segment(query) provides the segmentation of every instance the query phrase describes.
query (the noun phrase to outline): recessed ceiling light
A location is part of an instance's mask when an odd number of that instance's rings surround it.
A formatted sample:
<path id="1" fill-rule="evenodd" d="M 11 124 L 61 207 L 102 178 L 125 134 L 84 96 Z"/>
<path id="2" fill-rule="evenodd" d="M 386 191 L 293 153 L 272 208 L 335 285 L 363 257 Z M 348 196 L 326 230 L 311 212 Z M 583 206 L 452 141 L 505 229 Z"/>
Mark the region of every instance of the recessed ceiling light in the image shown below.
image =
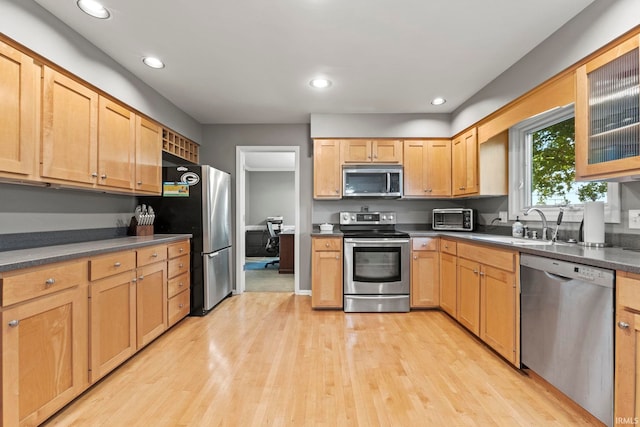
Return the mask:
<path id="1" fill-rule="evenodd" d="M 165 67 L 165 65 L 160 59 L 153 57 L 144 57 L 143 60 L 144 64 L 152 68 L 160 69 Z"/>
<path id="2" fill-rule="evenodd" d="M 77 3 L 78 7 L 84 12 L 96 18 L 102 19 L 106 19 L 110 17 L 110 13 L 103 5 L 98 2 L 94 0 L 78 0 Z"/>
<path id="3" fill-rule="evenodd" d="M 440 97 L 435 97 L 431 102 L 431 104 L 436 106 L 444 104 L 446 101 L 444 98 Z"/>
<path id="4" fill-rule="evenodd" d="M 324 78 L 318 78 L 311 80 L 309 83 L 312 87 L 316 88 L 320 88 L 320 89 L 329 87 L 333 83 L 329 80 Z"/>

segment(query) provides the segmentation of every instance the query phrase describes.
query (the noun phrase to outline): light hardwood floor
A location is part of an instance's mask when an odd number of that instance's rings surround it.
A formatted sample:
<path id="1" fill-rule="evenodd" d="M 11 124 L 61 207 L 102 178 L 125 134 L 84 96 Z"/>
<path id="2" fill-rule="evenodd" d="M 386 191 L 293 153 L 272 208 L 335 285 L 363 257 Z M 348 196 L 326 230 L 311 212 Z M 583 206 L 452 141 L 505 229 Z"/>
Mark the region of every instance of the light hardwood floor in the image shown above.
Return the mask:
<path id="1" fill-rule="evenodd" d="M 437 311 L 420 311 L 398 314 L 348 314 L 338 311 L 311 311 L 309 297 L 280 293 L 246 293 L 228 299 L 205 317 L 188 317 L 48 421 L 47 426 L 416 426 L 562 426 L 591 425 L 589 420 L 559 400 L 540 385 L 507 364 L 444 314 Z"/>

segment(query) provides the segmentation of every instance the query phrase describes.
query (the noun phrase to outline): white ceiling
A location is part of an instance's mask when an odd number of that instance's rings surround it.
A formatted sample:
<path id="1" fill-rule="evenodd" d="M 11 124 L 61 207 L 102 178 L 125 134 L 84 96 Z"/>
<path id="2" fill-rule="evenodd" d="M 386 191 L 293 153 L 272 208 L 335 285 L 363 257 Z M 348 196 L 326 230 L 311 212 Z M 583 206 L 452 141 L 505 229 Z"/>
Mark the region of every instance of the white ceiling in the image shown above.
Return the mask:
<path id="1" fill-rule="evenodd" d="M 583 9 L 594 0 L 270 0 L 156 0 L 152 1 L 102 0 L 113 15 L 107 21 L 91 18 L 76 7 L 76 0 L 34 0 L 201 123 L 309 123 L 309 113 L 450 113 Z M 165 61 L 166 69 L 154 70 L 142 65 L 141 57 L 154 54 Z M 326 76 L 334 82 L 329 89 L 322 91 L 309 87 L 308 82 L 315 76 Z M 444 96 L 448 102 L 439 108 L 429 104 L 435 96 Z"/>

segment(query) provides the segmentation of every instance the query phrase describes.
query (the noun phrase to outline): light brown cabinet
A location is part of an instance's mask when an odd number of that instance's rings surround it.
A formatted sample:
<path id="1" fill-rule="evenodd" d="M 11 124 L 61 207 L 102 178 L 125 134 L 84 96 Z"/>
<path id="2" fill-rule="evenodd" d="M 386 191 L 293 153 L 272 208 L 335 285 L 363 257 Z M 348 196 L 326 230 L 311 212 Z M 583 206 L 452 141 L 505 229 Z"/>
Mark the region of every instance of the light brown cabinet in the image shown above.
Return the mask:
<path id="1" fill-rule="evenodd" d="M 1 95 L 0 101 L 0 176 L 10 178 L 23 179 L 36 176 L 36 142 L 38 133 L 37 126 L 37 92 L 39 85 L 39 68 L 35 66 L 32 58 L 12 47 L 0 41 L 0 91 Z"/>
<path id="2" fill-rule="evenodd" d="M 137 268 L 136 297 L 136 313 L 137 349 L 142 348 L 164 332 L 167 327 L 167 306 L 167 263 L 163 261 Z"/>
<path id="3" fill-rule="evenodd" d="M 475 127 L 454 138 L 452 142 L 452 196 L 464 196 L 478 193 L 479 189 L 478 178 L 478 148 L 476 128 Z"/>
<path id="4" fill-rule="evenodd" d="M 458 260 L 457 283 L 458 300 L 457 311 L 457 320 L 479 337 L 512 364 L 519 366 L 519 329 L 518 325 L 519 313 L 519 281 L 516 272 L 519 254 L 513 251 L 499 249 L 487 246 L 464 243 L 457 243 Z"/>
<path id="5" fill-rule="evenodd" d="M 190 263 L 189 259 L 190 249 L 190 242 L 186 240 L 184 241 L 171 244 L 167 247 L 168 264 L 167 303 L 167 327 L 171 327 L 190 313 Z"/>
<path id="6" fill-rule="evenodd" d="M 576 179 L 583 180 L 608 179 L 638 174 L 640 170 L 640 114 L 640 36 L 635 35 L 579 67 L 576 71 L 575 136 L 576 160 Z"/>
<path id="7" fill-rule="evenodd" d="M 343 308 L 343 257 L 342 239 L 334 237 L 312 237 L 312 308 Z"/>
<path id="8" fill-rule="evenodd" d="M 615 394 L 614 417 L 616 421 L 615 426 L 628 425 L 630 420 L 640 418 L 640 275 L 622 272 L 616 272 L 616 316 L 615 339 Z"/>
<path id="9" fill-rule="evenodd" d="M 74 261 L 57 264 L 56 268 L 42 267 L 15 271 L 1 274 L 3 295 L 1 316 L 3 325 L 2 332 L 2 426 L 27 426 L 38 425 L 84 390 L 88 384 L 88 358 L 87 301 L 88 295 L 86 261 L 80 264 Z M 25 295 L 18 303 L 12 305 L 4 298 L 5 294 L 21 295 L 21 291 L 14 288 L 29 286 L 33 293 L 30 297 Z M 66 267 L 70 270 L 65 275 L 59 275 Z M 83 263 L 85 268 L 78 268 Z"/>
<path id="10" fill-rule="evenodd" d="M 443 139 L 439 140 L 404 140 L 404 197 L 446 197 L 451 196 L 451 140 Z"/>
<path id="11" fill-rule="evenodd" d="M 124 362 L 136 352 L 136 281 L 135 270 L 129 270 L 91 283 L 90 290 L 90 368 L 90 383 L 95 382 Z"/>
<path id="12" fill-rule="evenodd" d="M 162 190 L 162 128 L 158 124 L 139 116 L 136 116 L 136 124 L 135 147 L 136 158 L 135 167 L 135 188 L 136 192 L 140 193 L 161 194 Z"/>
<path id="13" fill-rule="evenodd" d="M 44 66 L 43 71 L 41 173 L 42 178 L 94 185 L 97 181 L 98 175 L 97 166 L 98 144 L 98 94 L 89 88 L 51 68 Z"/>
<path id="14" fill-rule="evenodd" d="M 440 307 L 451 316 L 457 318 L 457 261 L 456 242 L 452 240 L 441 238 L 440 243 Z"/>
<path id="15" fill-rule="evenodd" d="M 136 117 L 134 113 L 121 105 L 103 96 L 99 96 L 98 157 L 98 164 L 97 171 L 98 175 L 97 184 L 101 186 L 111 187 L 128 190 L 133 190 L 133 186 L 135 167 L 135 149 Z"/>
<path id="16" fill-rule="evenodd" d="M 342 195 L 341 155 L 341 147 L 340 140 L 314 140 L 314 199 L 340 199 Z"/>
<path id="17" fill-rule="evenodd" d="M 403 148 L 401 140 L 365 140 L 356 139 L 352 140 L 342 140 L 342 160 L 343 164 L 384 163 L 401 164 L 403 160 Z"/>
<path id="18" fill-rule="evenodd" d="M 410 300 L 411 308 L 433 308 L 438 307 L 440 290 L 439 286 L 440 276 L 438 249 L 438 238 L 412 238 L 412 245 L 410 278 Z"/>

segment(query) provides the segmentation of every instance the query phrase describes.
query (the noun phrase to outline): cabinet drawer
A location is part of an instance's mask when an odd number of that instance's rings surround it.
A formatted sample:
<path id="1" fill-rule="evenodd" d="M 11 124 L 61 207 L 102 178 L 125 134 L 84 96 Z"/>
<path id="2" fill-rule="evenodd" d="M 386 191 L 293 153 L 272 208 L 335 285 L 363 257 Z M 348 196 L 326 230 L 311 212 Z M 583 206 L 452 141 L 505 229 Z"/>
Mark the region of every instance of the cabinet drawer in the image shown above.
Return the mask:
<path id="1" fill-rule="evenodd" d="M 189 255 L 183 255 L 173 259 L 168 260 L 168 277 L 171 278 L 175 277 L 183 273 L 190 271 L 190 264 Z"/>
<path id="2" fill-rule="evenodd" d="M 7 306 L 41 296 L 79 285 L 87 281 L 87 262 L 85 260 L 69 262 L 58 263 L 44 267 L 40 267 L 20 270 L 4 274 L 0 281 L 2 284 L 2 306 Z"/>
<path id="3" fill-rule="evenodd" d="M 137 249 L 137 265 L 138 267 L 150 264 L 157 262 L 166 260 L 167 256 L 167 247 L 164 245 L 158 245 L 145 248 Z"/>
<path id="4" fill-rule="evenodd" d="M 445 239 L 441 239 L 440 244 L 440 252 L 448 253 L 449 254 L 453 255 L 457 255 L 457 242 L 451 240 Z"/>
<path id="5" fill-rule="evenodd" d="M 457 246 L 458 257 L 460 257 L 468 259 L 511 272 L 515 271 L 515 267 L 516 253 L 512 251 L 498 249 L 491 247 L 480 245 L 476 245 L 463 243 L 459 243 Z"/>
<path id="6" fill-rule="evenodd" d="M 180 293 L 173 297 L 168 300 L 168 326 L 170 327 L 189 314 L 190 308 L 190 293 L 187 289 L 186 291 Z"/>
<path id="7" fill-rule="evenodd" d="M 136 265 L 136 253 L 133 251 L 128 251 L 126 252 L 119 252 L 90 259 L 89 264 L 90 280 L 92 281 L 130 270 L 135 269 Z"/>
<path id="8" fill-rule="evenodd" d="M 189 289 L 190 283 L 190 277 L 187 271 L 184 273 L 168 280 L 168 297 L 170 298 L 177 294 L 182 292 L 185 290 Z"/>
<path id="9" fill-rule="evenodd" d="M 436 251 L 438 248 L 438 238 L 428 238 L 423 237 L 419 238 L 412 238 L 412 247 L 413 251 Z"/>
<path id="10" fill-rule="evenodd" d="M 640 280 L 628 277 L 625 277 L 626 275 L 617 274 L 616 280 L 617 296 L 617 302 L 619 306 L 623 306 L 635 311 L 640 311 Z"/>
<path id="11" fill-rule="evenodd" d="M 190 241 L 188 240 L 183 241 L 168 245 L 168 258 L 174 258 L 186 254 L 190 254 Z"/>
<path id="12" fill-rule="evenodd" d="M 342 248 L 342 238 L 313 238 L 313 251 L 340 251 Z"/>

